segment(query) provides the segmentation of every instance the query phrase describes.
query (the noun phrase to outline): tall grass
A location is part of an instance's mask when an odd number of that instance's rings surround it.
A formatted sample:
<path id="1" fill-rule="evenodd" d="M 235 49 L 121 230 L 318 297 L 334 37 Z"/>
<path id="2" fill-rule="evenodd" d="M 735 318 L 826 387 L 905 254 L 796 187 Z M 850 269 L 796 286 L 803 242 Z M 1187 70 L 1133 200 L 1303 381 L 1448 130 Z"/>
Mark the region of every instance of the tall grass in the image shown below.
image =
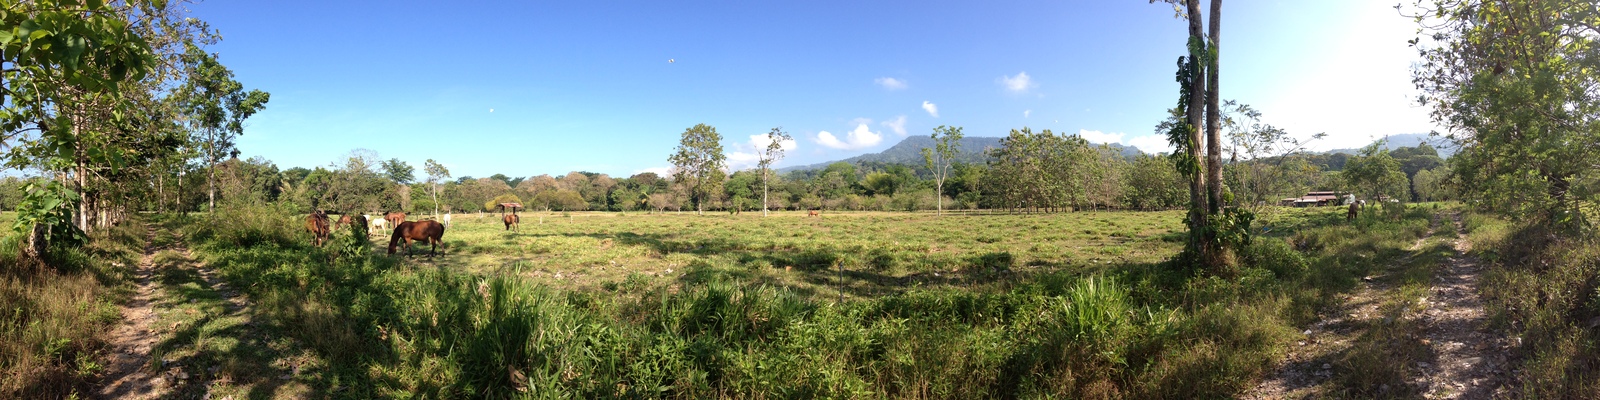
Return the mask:
<path id="1" fill-rule="evenodd" d="M 45 263 L 19 258 L 19 243 L 15 237 L 0 240 L 0 398 L 50 398 L 81 397 L 88 393 L 94 376 L 102 370 L 98 355 L 105 345 L 103 336 L 121 317 L 117 304 L 127 296 L 125 283 L 128 271 L 138 260 L 145 234 L 135 221 L 92 235 L 88 244 L 80 248 L 54 247 Z"/>
<path id="2" fill-rule="evenodd" d="M 719 398 L 978 398 L 1011 397 L 1122 398 L 1211 398 L 1235 396 L 1271 368 L 1300 321 L 1353 279 L 1343 254 L 1381 254 L 1383 239 L 1355 240 L 1311 228 L 1302 231 L 1318 250 L 1302 252 L 1279 238 L 1263 238 L 1242 257 L 1247 262 L 1238 279 L 1195 278 L 1162 264 L 1132 264 L 1097 270 L 1064 269 L 1023 276 L 993 286 L 918 288 L 838 302 L 794 287 L 740 279 L 738 274 L 696 272 L 718 266 L 693 262 L 675 283 L 628 279 L 591 290 L 557 289 L 515 272 L 483 275 L 396 262 L 395 258 L 308 246 L 300 233 L 276 228 L 296 219 L 285 210 L 266 208 L 248 211 L 269 222 L 231 224 L 228 213 L 192 225 L 204 261 L 255 298 L 261 313 L 335 366 L 316 384 L 332 397 Z M 900 255 L 864 245 L 855 257 L 882 268 L 896 268 Z M 1359 229 L 1400 231 L 1382 238 L 1402 237 L 1416 221 L 1406 220 Z M 706 244 L 725 248 L 749 245 L 707 239 Z M 978 256 L 963 268 L 1000 262 Z"/>
<path id="3" fill-rule="evenodd" d="M 1475 255 L 1486 264 L 1482 292 L 1494 327 L 1510 332 L 1513 345 L 1511 370 L 1515 371 L 1521 395 L 1531 398 L 1600 398 L 1600 239 L 1592 236 L 1572 236 L 1529 223 L 1514 223 L 1473 214 L 1464 220 Z"/>

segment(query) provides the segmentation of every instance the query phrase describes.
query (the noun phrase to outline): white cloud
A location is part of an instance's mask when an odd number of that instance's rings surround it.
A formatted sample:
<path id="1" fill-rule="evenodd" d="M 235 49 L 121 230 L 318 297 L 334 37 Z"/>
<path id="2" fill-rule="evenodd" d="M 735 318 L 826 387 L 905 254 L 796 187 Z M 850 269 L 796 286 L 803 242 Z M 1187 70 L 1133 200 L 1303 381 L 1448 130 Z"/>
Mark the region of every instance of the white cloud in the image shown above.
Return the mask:
<path id="1" fill-rule="evenodd" d="M 1122 133 L 1106 133 L 1094 130 L 1080 129 L 1079 136 L 1093 143 L 1099 144 L 1122 143 L 1122 138 L 1126 135 Z"/>
<path id="2" fill-rule="evenodd" d="M 761 154 L 771 142 L 766 134 L 750 135 L 748 142 L 736 146 L 735 151 L 727 153 L 727 166 L 730 171 L 736 171 L 756 167 L 759 163 Z M 797 149 L 797 143 L 792 139 L 780 142 L 780 148 L 787 152 Z"/>
<path id="3" fill-rule="evenodd" d="M 1031 115 L 1031 109 L 1024 111 L 1024 117 L 1027 118 Z"/>
<path id="4" fill-rule="evenodd" d="M 886 127 L 891 131 L 901 136 L 908 135 L 905 129 L 905 125 L 907 117 L 902 115 L 895 118 L 897 119 L 882 122 L 881 124 Z"/>
<path id="5" fill-rule="evenodd" d="M 1092 143 L 1101 144 L 1119 143 L 1123 145 L 1136 147 L 1144 153 L 1171 152 L 1172 148 L 1164 135 L 1154 134 L 1139 136 L 1130 136 L 1124 133 L 1107 133 L 1095 130 L 1080 129 L 1077 135 Z"/>
<path id="6" fill-rule="evenodd" d="M 1022 93 L 1037 86 L 1037 83 L 1033 82 L 1030 76 L 1024 72 L 1020 72 L 1015 76 L 1003 76 L 996 81 L 1008 90 L 1015 93 Z"/>
<path id="7" fill-rule="evenodd" d="M 845 137 L 842 141 L 833 134 L 826 131 L 819 132 L 817 136 L 817 142 L 824 146 L 837 149 L 848 150 L 852 150 L 870 147 L 876 145 L 882 141 L 882 135 L 878 133 L 870 131 L 867 123 L 859 123 L 855 129 L 847 133 Z"/>
<path id="8" fill-rule="evenodd" d="M 1168 140 L 1164 135 L 1151 134 L 1129 138 L 1125 144 L 1133 146 L 1146 153 L 1171 152 L 1173 149 Z"/>
<path id="9" fill-rule="evenodd" d="M 763 150 L 772 142 L 766 134 L 760 134 L 758 135 L 751 135 L 750 138 L 749 143 L 752 148 L 759 150 Z M 791 151 L 797 148 L 797 144 L 791 137 L 791 139 L 780 142 L 780 148 L 786 152 Z"/>
<path id="10" fill-rule="evenodd" d="M 735 151 L 727 154 L 727 168 L 731 171 L 736 171 L 745 169 L 758 165 L 760 153 Z"/>
<path id="11" fill-rule="evenodd" d="M 889 90 L 902 90 L 908 88 L 908 84 L 903 80 L 890 77 L 883 77 L 874 79 L 875 83 Z"/>
<path id="12" fill-rule="evenodd" d="M 939 117 L 938 109 L 936 105 L 928 101 L 924 101 L 921 107 L 926 111 L 932 116 L 936 118 Z"/>

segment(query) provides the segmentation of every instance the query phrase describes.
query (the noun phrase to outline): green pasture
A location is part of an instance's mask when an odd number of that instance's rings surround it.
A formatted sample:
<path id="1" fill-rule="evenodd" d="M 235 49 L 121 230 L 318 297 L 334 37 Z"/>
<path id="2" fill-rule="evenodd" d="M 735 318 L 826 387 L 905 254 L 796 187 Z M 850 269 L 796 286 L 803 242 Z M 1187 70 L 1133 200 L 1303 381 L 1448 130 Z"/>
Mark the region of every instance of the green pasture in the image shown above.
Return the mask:
<path id="1" fill-rule="evenodd" d="M 817 295 L 865 296 L 900 292 L 914 287 L 962 286 L 1007 275 L 1025 275 L 1062 271 L 1090 272 L 1121 265 L 1149 265 L 1169 258 L 1182 249 L 1182 211 L 1138 212 L 1125 211 L 1040 214 L 949 214 L 890 212 L 831 212 L 815 218 L 792 210 L 763 217 L 758 213 L 730 214 L 584 212 L 580 213 L 523 212 L 519 229 L 508 232 L 497 214 L 455 214 L 443 238 L 442 256 L 427 258 L 428 245 L 414 245 L 412 263 L 483 275 L 514 275 L 557 288 L 594 289 L 629 281 L 703 281 L 715 275 L 794 288 Z M 1270 234 L 1291 232 L 1273 228 L 1303 225 L 1307 219 L 1342 217 L 1343 209 L 1329 208 L 1274 208 L 1263 211 L 1259 230 Z M 376 233 L 371 239 L 382 253 L 389 237 Z M 412 219 L 432 219 L 431 215 L 412 214 Z"/>
<path id="2" fill-rule="evenodd" d="M 1352 224 L 1340 209 L 1272 209 L 1260 214 L 1257 241 L 1238 256 L 1240 269 L 1226 277 L 1205 277 L 1165 261 L 1180 249 L 1181 212 L 1092 212 L 1045 214 L 826 213 L 818 219 L 791 212 L 772 216 L 713 214 L 524 213 L 521 230 L 507 233 L 494 216 L 458 215 L 444 236 L 444 255 L 429 260 L 424 246 L 411 259 L 383 254 L 384 237 L 363 238 L 342 228 L 324 248 L 313 247 L 291 207 L 258 205 L 181 218 L 198 260 L 252 298 L 255 318 L 294 340 L 301 374 L 292 378 L 314 397 L 725 398 L 779 397 L 866 398 L 1117 397 L 1121 398 L 1233 397 L 1271 367 L 1298 328 L 1365 275 L 1411 253 L 1404 250 L 1425 231 L 1431 211 L 1422 207 L 1389 215 L 1373 212 Z M 249 357 L 215 360 L 223 365 L 247 365 Z M 299 389 L 242 389 L 286 393 Z"/>

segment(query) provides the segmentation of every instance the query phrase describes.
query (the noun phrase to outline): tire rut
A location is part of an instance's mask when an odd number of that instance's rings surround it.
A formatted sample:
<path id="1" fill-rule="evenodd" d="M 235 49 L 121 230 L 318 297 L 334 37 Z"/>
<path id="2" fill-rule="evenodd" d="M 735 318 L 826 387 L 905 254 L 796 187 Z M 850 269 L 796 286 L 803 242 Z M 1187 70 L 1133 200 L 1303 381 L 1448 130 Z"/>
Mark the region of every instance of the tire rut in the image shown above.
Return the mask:
<path id="1" fill-rule="evenodd" d="M 156 227 L 147 225 L 147 238 L 142 257 L 135 272 L 136 281 L 133 298 L 121 307 L 122 321 L 112 332 L 107 341 L 112 352 L 107 355 L 105 374 L 101 381 L 105 383 L 96 394 L 98 398 L 135 399 L 161 398 L 166 392 L 160 384 L 160 378 L 149 371 L 151 352 L 161 334 L 152 330 L 152 324 L 157 318 L 154 312 L 154 300 L 161 294 L 153 281 Z"/>
<path id="2" fill-rule="evenodd" d="M 1444 266 L 1436 272 L 1423 317 L 1426 341 L 1436 358 L 1434 363 L 1419 362 L 1418 366 L 1422 373 L 1414 383 L 1424 390 L 1424 397 L 1431 399 L 1487 399 L 1507 394 L 1504 386 L 1505 378 L 1506 355 L 1510 347 L 1505 338 L 1488 331 L 1487 318 L 1482 301 L 1478 293 L 1478 279 L 1481 268 L 1478 260 L 1466 254 L 1471 249 L 1462 230 L 1461 214 L 1457 213 L 1452 216 L 1458 234 L 1452 243 L 1453 253 Z"/>
<path id="3" fill-rule="evenodd" d="M 1398 318 L 1417 322 L 1414 334 L 1425 348 L 1411 358 L 1399 357 L 1390 361 L 1409 364 L 1395 366 L 1411 388 L 1377 388 L 1374 392 L 1393 397 L 1436 399 L 1488 399 L 1508 396 L 1507 355 L 1512 347 L 1506 338 L 1489 330 L 1486 312 L 1478 291 L 1480 262 L 1468 254 L 1470 246 L 1462 229 L 1461 214 L 1436 215 L 1426 234 L 1412 245 L 1409 251 L 1420 252 L 1432 245 L 1445 245 L 1449 252 L 1433 269 L 1424 298 L 1415 299 L 1420 308 L 1399 314 Z M 1370 276 L 1364 278 L 1357 289 L 1344 297 L 1343 303 L 1304 332 L 1304 337 L 1291 348 L 1282 364 L 1243 397 L 1254 399 L 1317 398 L 1376 388 L 1342 388 L 1332 378 L 1339 358 L 1350 351 L 1352 345 L 1378 315 L 1378 304 L 1399 295 L 1393 288 Z M 1451 229 L 1455 235 L 1433 239 L 1438 229 Z M 1450 221 L 1450 228 L 1441 227 L 1443 221 Z"/>

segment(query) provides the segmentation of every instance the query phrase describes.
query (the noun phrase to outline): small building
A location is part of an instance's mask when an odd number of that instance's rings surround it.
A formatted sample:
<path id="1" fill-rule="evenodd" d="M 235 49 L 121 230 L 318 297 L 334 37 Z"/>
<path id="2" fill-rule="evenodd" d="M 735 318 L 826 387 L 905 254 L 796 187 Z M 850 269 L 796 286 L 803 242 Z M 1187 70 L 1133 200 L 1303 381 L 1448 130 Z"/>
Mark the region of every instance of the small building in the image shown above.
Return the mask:
<path id="1" fill-rule="evenodd" d="M 1280 205 L 1285 206 L 1300 207 L 1337 205 L 1340 201 L 1339 193 L 1332 191 L 1314 191 L 1297 198 L 1286 198 L 1280 200 Z"/>

